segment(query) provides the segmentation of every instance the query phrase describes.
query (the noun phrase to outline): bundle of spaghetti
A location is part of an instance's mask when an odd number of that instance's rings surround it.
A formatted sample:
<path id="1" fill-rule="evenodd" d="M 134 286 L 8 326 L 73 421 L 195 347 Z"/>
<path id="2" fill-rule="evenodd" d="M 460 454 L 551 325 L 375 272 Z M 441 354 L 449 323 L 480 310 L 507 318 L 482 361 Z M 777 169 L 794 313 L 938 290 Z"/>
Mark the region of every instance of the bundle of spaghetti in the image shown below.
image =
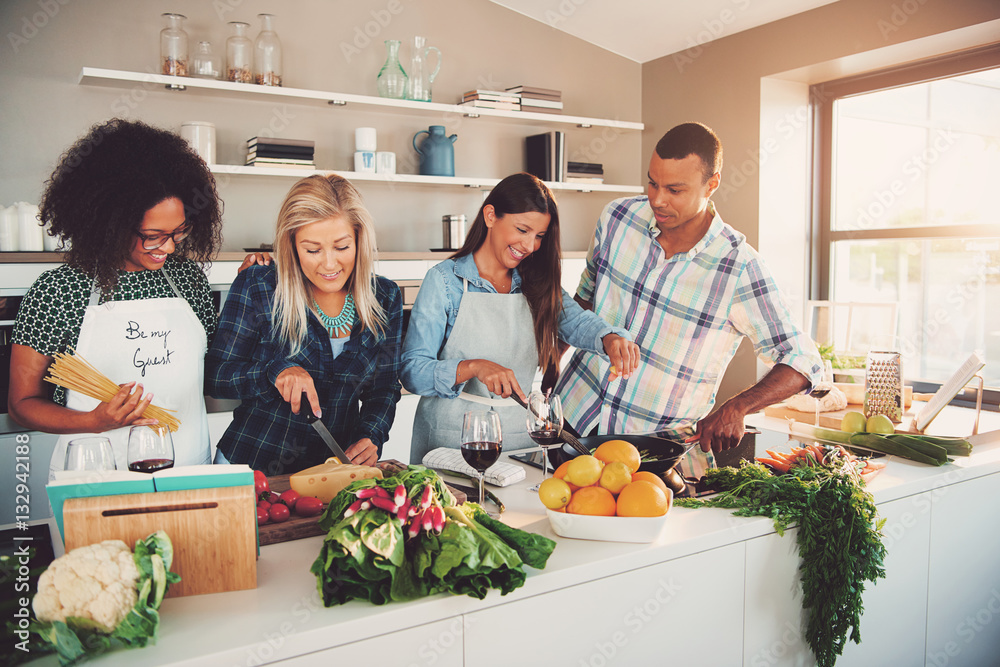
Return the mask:
<path id="1" fill-rule="evenodd" d="M 71 350 L 71 353 L 55 353 L 53 362 L 50 366 L 45 381 L 58 385 L 104 402 L 109 402 L 121 388 L 91 364 Z M 172 411 L 151 404 L 143 411 L 142 418 L 155 419 L 164 424 L 173 432 L 177 431 L 180 425 L 179 420 L 171 414 Z"/>

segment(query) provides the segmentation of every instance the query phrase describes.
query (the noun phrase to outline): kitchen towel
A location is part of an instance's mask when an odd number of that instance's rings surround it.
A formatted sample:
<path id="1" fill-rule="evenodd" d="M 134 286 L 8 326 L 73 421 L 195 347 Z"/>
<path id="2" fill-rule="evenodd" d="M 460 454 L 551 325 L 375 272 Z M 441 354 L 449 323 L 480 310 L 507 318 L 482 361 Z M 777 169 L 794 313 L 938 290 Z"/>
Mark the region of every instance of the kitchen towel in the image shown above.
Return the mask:
<path id="1" fill-rule="evenodd" d="M 422 464 L 429 468 L 460 473 L 478 480 L 478 472 L 466 463 L 459 449 L 441 447 L 429 451 L 422 460 Z M 486 470 L 484 477 L 485 483 L 501 487 L 513 484 L 525 479 L 526 474 L 523 468 L 517 464 L 498 462 Z"/>

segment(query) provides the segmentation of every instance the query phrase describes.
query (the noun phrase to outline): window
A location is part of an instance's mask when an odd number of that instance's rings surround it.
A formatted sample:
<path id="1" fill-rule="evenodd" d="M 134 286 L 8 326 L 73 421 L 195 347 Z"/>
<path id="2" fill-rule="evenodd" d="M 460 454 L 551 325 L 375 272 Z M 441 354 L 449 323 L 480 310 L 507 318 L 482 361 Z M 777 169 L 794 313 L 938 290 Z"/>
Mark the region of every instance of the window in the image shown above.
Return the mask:
<path id="1" fill-rule="evenodd" d="M 942 384 L 975 349 L 983 353 L 987 361 L 984 373 L 987 385 L 1000 387 L 1000 200 L 1000 45 L 917 65 L 813 87 L 813 99 L 817 101 L 819 152 L 818 256 L 813 258 L 820 298 L 838 302 L 897 302 L 897 340 L 881 344 L 902 351 L 906 380 Z"/>

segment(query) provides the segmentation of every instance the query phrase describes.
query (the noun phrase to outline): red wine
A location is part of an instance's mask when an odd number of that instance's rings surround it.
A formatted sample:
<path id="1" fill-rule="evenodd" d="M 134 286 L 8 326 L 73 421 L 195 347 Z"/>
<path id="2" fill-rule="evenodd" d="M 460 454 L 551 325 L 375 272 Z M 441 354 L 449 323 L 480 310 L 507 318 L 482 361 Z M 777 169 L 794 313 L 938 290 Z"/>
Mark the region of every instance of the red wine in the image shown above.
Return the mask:
<path id="1" fill-rule="evenodd" d="M 547 447 L 556 443 L 560 438 L 560 432 L 556 429 L 542 429 L 544 430 L 530 431 L 528 433 L 531 439 L 539 445 L 543 447 Z"/>
<path id="2" fill-rule="evenodd" d="M 498 460 L 501 452 L 501 448 L 500 443 L 494 442 L 474 442 L 470 443 L 462 443 L 461 448 L 463 457 L 468 464 L 480 473 L 484 472 Z"/>
<path id="3" fill-rule="evenodd" d="M 128 466 L 129 470 L 136 472 L 151 473 L 164 469 L 173 468 L 174 462 L 172 459 L 149 459 L 131 462 Z"/>

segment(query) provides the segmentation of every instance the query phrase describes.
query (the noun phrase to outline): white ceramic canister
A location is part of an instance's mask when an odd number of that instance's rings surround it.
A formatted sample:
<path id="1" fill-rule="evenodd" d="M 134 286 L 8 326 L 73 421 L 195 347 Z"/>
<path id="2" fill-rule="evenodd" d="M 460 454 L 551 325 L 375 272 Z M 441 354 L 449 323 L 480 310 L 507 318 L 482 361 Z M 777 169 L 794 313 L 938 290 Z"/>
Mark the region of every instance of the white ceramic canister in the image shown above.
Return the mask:
<path id="1" fill-rule="evenodd" d="M 0 207 L 0 251 L 5 252 L 11 252 L 19 250 L 18 218 L 16 204 L 9 207 Z"/>
<path id="2" fill-rule="evenodd" d="M 24 202 L 16 203 L 18 227 L 18 247 L 20 251 L 39 252 L 44 251 L 44 233 L 37 216 L 39 211 L 38 206 Z"/>
<path id="3" fill-rule="evenodd" d="M 355 150 L 358 152 L 375 152 L 377 149 L 377 136 L 376 129 L 372 127 L 360 127 L 355 129 Z"/>
<path id="4" fill-rule="evenodd" d="M 198 121 L 190 121 L 182 123 L 180 135 L 190 144 L 193 149 L 206 163 L 211 165 L 216 163 L 216 129 L 213 123 Z"/>
<path id="5" fill-rule="evenodd" d="M 376 154 L 376 172 L 382 174 L 395 174 L 396 167 L 395 152 L 379 151 Z"/>

